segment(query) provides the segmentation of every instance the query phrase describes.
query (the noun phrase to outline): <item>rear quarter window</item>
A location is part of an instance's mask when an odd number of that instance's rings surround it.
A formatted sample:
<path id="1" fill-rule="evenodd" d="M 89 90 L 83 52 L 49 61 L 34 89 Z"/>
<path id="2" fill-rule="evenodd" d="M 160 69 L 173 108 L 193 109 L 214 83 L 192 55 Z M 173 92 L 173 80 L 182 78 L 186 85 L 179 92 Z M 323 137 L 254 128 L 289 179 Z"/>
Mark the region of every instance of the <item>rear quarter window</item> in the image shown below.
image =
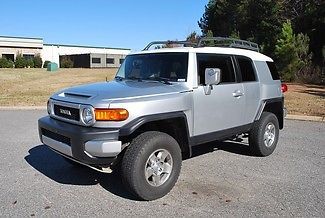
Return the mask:
<path id="1" fill-rule="evenodd" d="M 280 80 L 280 78 L 276 67 L 274 62 L 266 62 L 271 73 L 273 80 Z"/>

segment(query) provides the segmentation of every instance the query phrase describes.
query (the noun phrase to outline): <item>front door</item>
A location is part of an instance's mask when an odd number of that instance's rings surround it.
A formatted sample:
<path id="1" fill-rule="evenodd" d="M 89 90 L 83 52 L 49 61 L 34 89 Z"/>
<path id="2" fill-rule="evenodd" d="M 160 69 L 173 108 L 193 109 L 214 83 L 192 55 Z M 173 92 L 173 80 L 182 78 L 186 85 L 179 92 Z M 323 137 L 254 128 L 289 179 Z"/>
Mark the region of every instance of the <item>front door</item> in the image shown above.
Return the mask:
<path id="1" fill-rule="evenodd" d="M 242 83 L 238 83 L 234 69 L 234 63 L 232 57 L 227 55 L 203 54 L 197 54 L 198 72 L 198 79 L 199 87 L 193 90 L 194 100 L 194 136 L 196 136 L 228 129 L 240 126 L 245 124 L 244 108 L 245 104 L 245 97 L 244 88 Z M 206 68 L 219 68 L 221 72 L 221 82 L 217 85 L 213 85 L 210 95 L 205 94 L 204 87 L 204 80 L 205 82 L 204 73 Z"/>

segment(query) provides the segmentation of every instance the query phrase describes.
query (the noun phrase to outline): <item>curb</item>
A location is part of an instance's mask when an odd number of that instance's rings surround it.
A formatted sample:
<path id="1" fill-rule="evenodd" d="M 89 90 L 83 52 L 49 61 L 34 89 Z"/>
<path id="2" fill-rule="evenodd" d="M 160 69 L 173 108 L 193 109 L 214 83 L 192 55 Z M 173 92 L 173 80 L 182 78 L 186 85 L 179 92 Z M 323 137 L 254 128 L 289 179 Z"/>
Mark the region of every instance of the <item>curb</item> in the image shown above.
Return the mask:
<path id="1" fill-rule="evenodd" d="M 323 122 L 325 122 L 325 117 L 316 116 L 312 116 L 298 115 L 292 115 L 288 114 L 285 118 L 285 119 L 292 120 L 310 121 Z"/>

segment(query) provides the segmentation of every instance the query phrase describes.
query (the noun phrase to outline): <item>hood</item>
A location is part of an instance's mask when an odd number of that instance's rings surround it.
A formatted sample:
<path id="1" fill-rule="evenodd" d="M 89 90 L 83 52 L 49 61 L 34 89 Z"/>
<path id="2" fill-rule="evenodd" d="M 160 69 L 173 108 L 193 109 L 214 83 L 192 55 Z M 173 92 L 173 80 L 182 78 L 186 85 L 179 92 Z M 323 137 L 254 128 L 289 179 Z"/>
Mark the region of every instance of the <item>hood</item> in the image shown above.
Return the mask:
<path id="1" fill-rule="evenodd" d="M 117 81 L 113 81 L 96 83 L 77 86 L 66 89 L 56 93 L 50 98 L 58 100 L 73 102 L 84 104 L 88 104 L 111 101 L 119 99 L 128 98 L 136 98 L 148 96 L 161 95 L 173 93 L 182 92 L 188 90 L 184 83 L 179 83 L 165 84 L 160 82 L 154 81 L 135 81 L 131 80 L 121 81 Z"/>

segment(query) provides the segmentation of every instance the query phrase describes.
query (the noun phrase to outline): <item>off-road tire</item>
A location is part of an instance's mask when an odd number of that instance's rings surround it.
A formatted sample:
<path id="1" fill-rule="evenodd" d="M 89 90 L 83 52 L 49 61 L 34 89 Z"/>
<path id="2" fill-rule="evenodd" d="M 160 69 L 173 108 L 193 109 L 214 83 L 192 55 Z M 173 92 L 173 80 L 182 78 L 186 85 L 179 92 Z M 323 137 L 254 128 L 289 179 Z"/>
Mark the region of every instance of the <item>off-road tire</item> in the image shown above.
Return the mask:
<path id="1" fill-rule="evenodd" d="M 271 154 L 272 154 L 276 147 L 278 141 L 279 135 L 279 125 L 277 117 L 272 113 L 268 112 L 263 112 L 259 120 L 254 123 L 252 128 L 249 133 L 249 146 L 251 151 L 253 155 L 260 156 L 267 156 Z M 274 141 L 268 147 L 264 141 L 264 135 L 268 126 L 269 125 L 274 126 L 275 134 Z"/>
<path id="2" fill-rule="evenodd" d="M 137 136 L 126 149 L 125 153 L 122 160 L 121 171 L 122 180 L 125 187 L 139 199 L 142 200 L 154 200 L 165 196 L 174 186 L 180 173 L 182 159 L 180 146 L 174 138 L 165 133 L 154 131 L 148 131 Z M 147 181 L 145 173 L 148 159 L 153 153 L 160 149 L 167 150 L 172 158 L 172 168 L 167 180 L 159 186 L 153 186 Z"/>

